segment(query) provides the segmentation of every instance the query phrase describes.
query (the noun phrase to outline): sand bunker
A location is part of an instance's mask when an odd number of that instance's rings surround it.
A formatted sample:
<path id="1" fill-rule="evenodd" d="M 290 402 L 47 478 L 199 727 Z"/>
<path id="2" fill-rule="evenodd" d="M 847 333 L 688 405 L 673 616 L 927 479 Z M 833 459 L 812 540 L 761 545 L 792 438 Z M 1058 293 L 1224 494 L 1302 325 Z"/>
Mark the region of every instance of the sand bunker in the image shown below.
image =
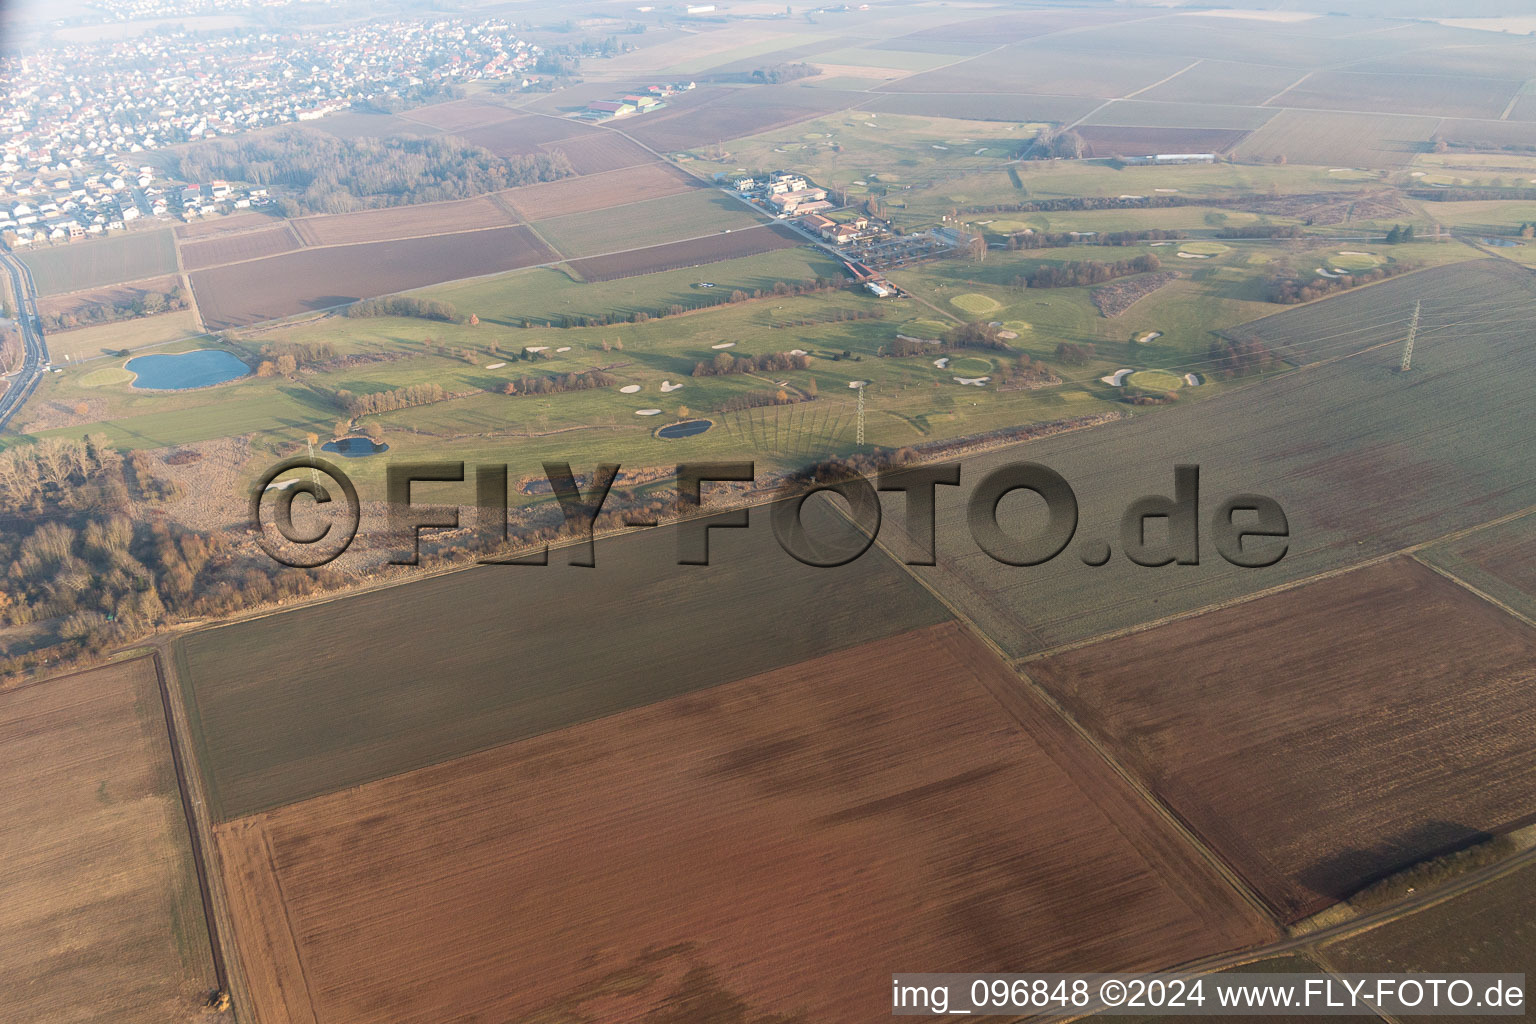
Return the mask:
<path id="1" fill-rule="evenodd" d="M 855 380 L 848 383 L 848 387 L 851 389 L 857 389 L 862 388 L 871 382 L 864 380 Z"/>
<path id="2" fill-rule="evenodd" d="M 1201 254 L 1185 252 L 1182 251 L 1177 254 L 1179 258 L 1190 259 L 1199 259 L 1203 260 L 1211 257 L 1207 254 Z"/>
<path id="3" fill-rule="evenodd" d="M 982 387 L 990 380 L 990 376 L 986 376 L 971 378 L 957 376 L 952 379 L 961 385 Z"/>
<path id="4" fill-rule="evenodd" d="M 623 386 L 619 389 L 620 393 L 627 394 L 632 394 L 637 393 L 641 390 L 641 386 L 637 384 Z"/>
<path id="5" fill-rule="evenodd" d="M 564 346 L 554 349 L 558 353 L 563 353 L 571 351 L 571 346 Z"/>
<path id="6" fill-rule="evenodd" d="M 486 365 L 485 368 L 489 370 L 499 369 L 507 365 L 504 361 L 502 362 L 498 362 Z"/>
<path id="7" fill-rule="evenodd" d="M 1122 368 L 1111 375 L 1100 378 L 1104 383 L 1117 387 L 1123 386 L 1125 378 L 1135 371 L 1129 368 Z"/>
<path id="8" fill-rule="evenodd" d="M 640 416 L 652 416 L 661 414 L 662 410 L 658 408 L 650 408 L 635 411 L 635 415 Z"/>
<path id="9" fill-rule="evenodd" d="M 1164 332 L 1156 331 L 1144 334 L 1136 339 L 1139 344 L 1146 344 L 1162 336 Z"/>
<path id="10" fill-rule="evenodd" d="M 534 353 L 538 353 L 548 351 L 549 346 L 525 346 L 525 351 Z"/>
<path id="11" fill-rule="evenodd" d="M 735 346 L 736 342 L 722 342 L 711 346 L 711 349 L 716 350 L 727 349 Z"/>
<path id="12" fill-rule="evenodd" d="M 1199 386 L 1204 383 L 1200 375 L 1191 372 L 1184 376 L 1185 383 L 1190 386 Z"/>
<path id="13" fill-rule="evenodd" d="M 943 358 L 935 359 L 933 365 L 937 368 L 942 369 L 946 368 L 950 360 L 950 357 L 941 357 Z"/>
<path id="14" fill-rule="evenodd" d="M 663 381 L 660 387 L 660 391 L 664 393 L 669 393 L 681 389 L 684 385 L 680 383 L 675 384 L 669 381 Z"/>

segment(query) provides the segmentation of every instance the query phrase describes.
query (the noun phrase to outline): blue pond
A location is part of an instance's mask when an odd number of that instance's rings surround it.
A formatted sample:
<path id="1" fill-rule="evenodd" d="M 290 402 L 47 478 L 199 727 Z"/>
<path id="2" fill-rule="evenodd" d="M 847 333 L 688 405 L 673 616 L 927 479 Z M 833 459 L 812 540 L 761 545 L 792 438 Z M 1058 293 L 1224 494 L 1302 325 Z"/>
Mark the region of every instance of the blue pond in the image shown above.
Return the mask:
<path id="1" fill-rule="evenodd" d="M 178 354 L 154 354 L 132 358 L 125 364 L 125 368 L 137 376 L 131 385 L 136 388 L 170 390 L 192 389 L 223 383 L 250 374 L 250 366 L 226 351 L 207 349 Z"/>
<path id="2" fill-rule="evenodd" d="M 657 430 L 656 437 L 666 439 L 679 439 L 698 435 L 708 430 L 714 425 L 712 421 L 707 419 L 694 419 L 669 424 Z"/>
<path id="3" fill-rule="evenodd" d="M 323 451 L 336 453 L 349 458 L 363 457 L 387 451 L 390 446 L 384 442 L 376 443 L 367 437 L 357 436 L 351 436 L 327 442 L 321 446 Z"/>

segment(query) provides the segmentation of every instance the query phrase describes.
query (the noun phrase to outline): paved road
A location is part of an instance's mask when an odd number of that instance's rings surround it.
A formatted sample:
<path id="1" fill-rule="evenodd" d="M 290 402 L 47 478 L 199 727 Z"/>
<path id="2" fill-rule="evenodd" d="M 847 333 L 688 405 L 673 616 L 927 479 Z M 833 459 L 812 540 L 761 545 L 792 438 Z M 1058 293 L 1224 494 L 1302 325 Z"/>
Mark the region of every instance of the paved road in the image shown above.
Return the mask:
<path id="1" fill-rule="evenodd" d="M 37 312 L 35 287 L 30 270 L 11 253 L 0 253 L 0 264 L 10 276 L 12 291 L 17 300 L 16 316 L 25 353 L 24 362 L 18 374 L 10 379 L 9 385 L 0 397 L 0 429 L 4 429 L 32 392 L 47 370 L 49 359 Z"/>

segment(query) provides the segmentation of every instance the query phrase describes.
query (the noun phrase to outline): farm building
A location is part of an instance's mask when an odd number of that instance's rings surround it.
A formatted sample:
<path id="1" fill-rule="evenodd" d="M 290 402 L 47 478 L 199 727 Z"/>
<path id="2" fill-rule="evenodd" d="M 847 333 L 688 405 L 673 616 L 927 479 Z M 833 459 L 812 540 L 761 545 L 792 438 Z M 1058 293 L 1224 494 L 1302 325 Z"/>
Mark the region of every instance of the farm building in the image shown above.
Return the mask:
<path id="1" fill-rule="evenodd" d="M 1156 154 L 1152 155 L 1126 158 L 1125 162 L 1130 164 L 1153 165 L 1191 164 L 1198 163 L 1214 163 L 1216 159 L 1215 153 L 1193 153 L 1189 154 Z"/>
<path id="2" fill-rule="evenodd" d="M 837 227 L 835 223 L 828 218 L 814 213 L 800 219 L 800 224 L 807 229 L 825 236 L 828 230 Z"/>
<path id="3" fill-rule="evenodd" d="M 768 199 L 769 204 L 778 212 L 789 216 L 801 211 L 802 206 L 811 203 L 824 201 L 826 197 L 826 189 L 816 188 L 801 188 L 796 190 L 770 195 Z"/>
<path id="4" fill-rule="evenodd" d="M 603 100 L 589 102 L 586 109 L 589 113 L 611 116 L 618 116 L 633 112 L 635 108 L 632 104 L 623 101 Z"/>
<path id="5" fill-rule="evenodd" d="M 893 290 L 889 284 L 883 281 L 877 280 L 865 281 L 865 288 L 874 295 L 879 298 L 884 298 L 889 297 L 894 294 Z"/>

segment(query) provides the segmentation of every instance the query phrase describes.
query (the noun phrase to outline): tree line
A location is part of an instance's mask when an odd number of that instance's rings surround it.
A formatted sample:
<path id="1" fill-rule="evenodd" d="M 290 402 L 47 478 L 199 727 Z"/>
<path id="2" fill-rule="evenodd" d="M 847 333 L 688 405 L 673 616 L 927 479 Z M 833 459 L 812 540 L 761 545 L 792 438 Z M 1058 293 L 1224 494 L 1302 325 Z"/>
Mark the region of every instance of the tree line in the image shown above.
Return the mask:
<path id="1" fill-rule="evenodd" d="M 1207 357 L 1208 373 L 1219 377 L 1231 378 L 1265 370 L 1281 362 L 1257 336 L 1249 335 L 1237 338 L 1219 337 L 1209 345 Z"/>
<path id="2" fill-rule="evenodd" d="M 436 320 L 448 322 L 457 322 L 459 318 L 456 308 L 452 304 L 438 300 L 432 300 L 406 296 L 394 296 L 356 301 L 347 307 L 346 316 L 356 318 L 391 316 Z"/>
<path id="3" fill-rule="evenodd" d="M 809 368 L 809 355 L 783 352 L 758 356 L 736 355 L 721 351 L 710 361 L 697 362 L 691 375 L 695 377 L 720 376 L 745 373 L 776 373 Z"/>
<path id="4" fill-rule="evenodd" d="M 187 309 L 190 304 L 182 285 L 177 284 L 168 292 L 148 290 L 128 300 L 114 303 L 94 303 L 54 313 L 40 313 L 39 317 L 46 330 L 67 330 L 79 327 L 110 323 L 148 315 Z"/>
<path id="5" fill-rule="evenodd" d="M 617 378 L 600 370 L 593 369 L 585 371 L 539 377 L 524 376 L 515 381 L 508 381 L 502 385 L 501 392 L 510 396 L 545 395 L 565 392 L 589 390 L 610 387 L 617 383 Z"/>
<path id="6" fill-rule="evenodd" d="M 1161 262 L 1153 254 L 1143 254 L 1130 259 L 1111 262 L 1087 261 L 1074 261 L 1061 264 L 1041 266 L 1026 274 L 1015 277 L 1012 282 L 1013 286 L 1024 288 L 1051 288 L 1092 286 L 1130 275 L 1160 270 Z"/>
<path id="7" fill-rule="evenodd" d="M 576 174 L 570 160 L 561 152 L 501 157 L 456 137 L 404 137 L 343 139 L 312 129 L 293 127 L 274 132 L 200 143 L 187 148 L 176 160 L 175 173 L 186 182 L 225 179 L 282 189 L 286 194 L 277 198 L 280 211 L 288 217 L 306 213 L 341 213 L 366 208 L 459 199 L 512 187 L 559 179 Z"/>
<path id="8" fill-rule="evenodd" d="M 1280 275 L 1270 278 L 1266 284 L 1266 301 L 1281 304 L 1295 304 L 1310 301 L 1359 286 L 1376 282 L 1417 269 L 1417 264 L 1409 261 L 1397 261 L 1367 270 L 1332 278 Z"/>
<path id="9" fill-rule="evenodd" d="M 428 382 L 367 394 L 357 394 L 345 389 L 338 389 L 333 396 L 335 403 L 352 417 L 400 410 L 442 401 L 451 397 L 440 384 Z"/>
<path id="10" fill-rule="evenodd" d="M 1150 241 L 1183 238 L 1185 233 L 1161 229 L 1091 233 L 1027 231 L 1008 234 L 1005 244 L 1009 250 L 1030 250 L 1046 248 L 1062 248 L 1077 245 L 1126 246 Z"/>

